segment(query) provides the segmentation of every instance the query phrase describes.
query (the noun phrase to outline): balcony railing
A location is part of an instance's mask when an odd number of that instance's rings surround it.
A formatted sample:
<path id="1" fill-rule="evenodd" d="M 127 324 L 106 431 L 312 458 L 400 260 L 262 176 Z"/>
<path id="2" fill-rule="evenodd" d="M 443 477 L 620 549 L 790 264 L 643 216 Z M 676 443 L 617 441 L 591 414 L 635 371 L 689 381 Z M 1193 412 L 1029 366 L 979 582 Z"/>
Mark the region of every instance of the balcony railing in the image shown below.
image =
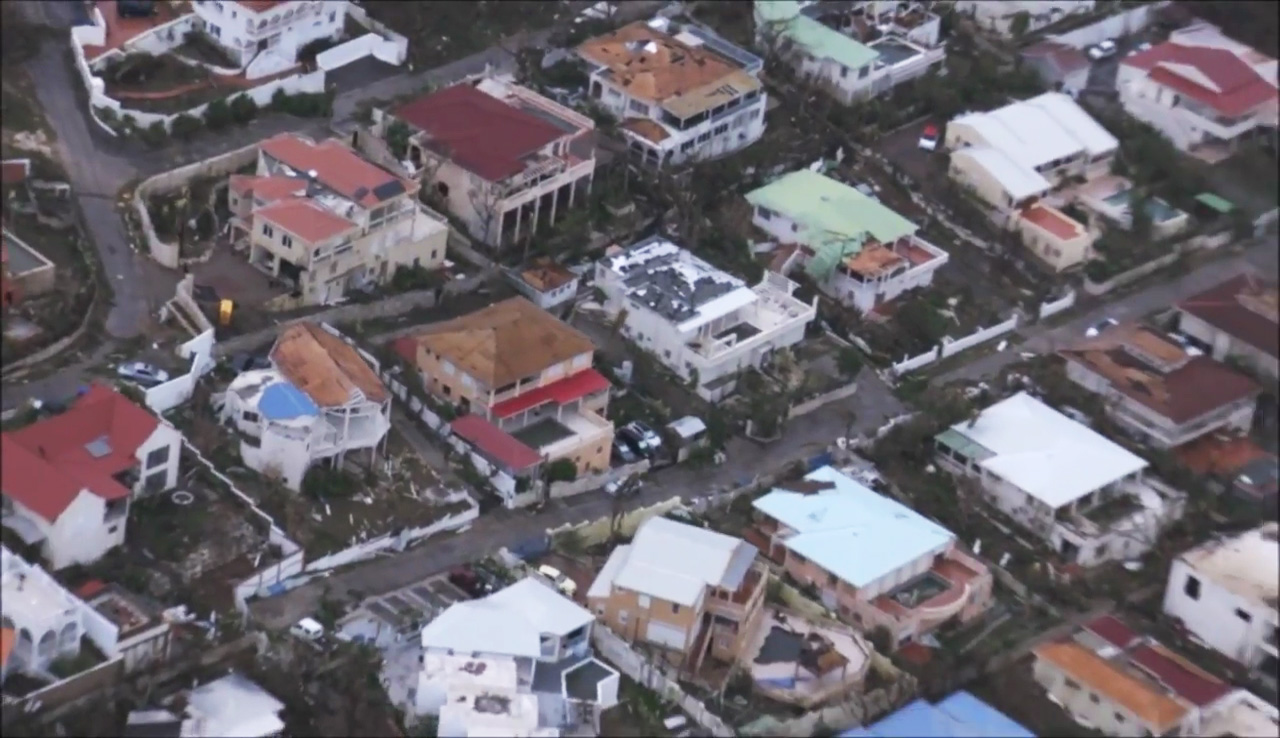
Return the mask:
<path id="1" fill-rule="evenodd" d="M 743 619 L 762 595 L 768 571 L 760 564 L 755 564 L 748 572 L 745 579 L 738 589 L 731 593 L 715 590 L 707 600 L 707 608 L 710 612 L 735 620 Z"/>

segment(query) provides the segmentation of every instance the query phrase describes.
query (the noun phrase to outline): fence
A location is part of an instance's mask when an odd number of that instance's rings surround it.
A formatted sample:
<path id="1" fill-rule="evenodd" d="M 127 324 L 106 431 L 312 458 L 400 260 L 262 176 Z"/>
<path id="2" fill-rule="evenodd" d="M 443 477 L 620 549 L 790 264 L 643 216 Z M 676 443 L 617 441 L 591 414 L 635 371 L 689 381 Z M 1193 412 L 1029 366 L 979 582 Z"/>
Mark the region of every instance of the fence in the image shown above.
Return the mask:
<path id="1" fill-rule="evenodd" d="M 814 397 L 791 407 L 788 413 L 788 418 L 792 419 L 802 416 L 833 402 L 852 396 L 858 390 L 856 381 Z"/>
<path id="2" fill-rule="evenodd" d="M 1188 251 L 1200 249 L 1216 249 L 1232 241 L 1233 235 L 1230 231 L 1198 236 L 1173 245 L 1169 253 L 1114 276 L 1100 283 L 1094 282 L 1086 276 L 1083 281 L 1083 287 L 1086 293 L 1096 296 L 1101 295 L 1134 282 L 1152 273 L 1175 263 L 1182 254 Z"/>
<path id="3" fill-rule="evenodd" d="M 148 407 L 159 415 L 189 400 L 194 392 L 197 380 L 211 370 L 214 365 L 211 355 L 214 344 L 214 332 L 211 328 L 195 338 L 179 346 L 177 350 L 179 355 L 192 361 L 189 372 L 145 391 L 145 401 Z"/>
<path id="4" fill-rule="evenodd" d="M 630 538 L 644 521 L 665 514 L 683 506 L 681 498 L 676 496 L 649 506 L 640 508 L 627 512 L 620 517 L 617 528 L 619 535 Z M 554 538 L 573 531 L 587 546 L 603 543 L 608 540 L 613 529 L 610 517 L 604 517 L 591 521 L 586 521 L 576 524 L 566 523 L 558 528 L 548 529 L 547 533 Z"/>
<path id="5" fill-rule="evenodd" d="M 1166 1 L 1136 7 L 1124 12 L 1113 15 L 1094 23 L 1063 34 L 1051 36 L 1052 40 L 1079 49 L 1099 43 L 1104 40 L 1130 36 L 1144 29 L 1156 20 L 1160 11 L 1170 3 Z"/>
<path id="6" fill-rule="evenodd" d="M 737 735 L 722 719 L 712 713 L 705 704 L 688 695 L 673 678 L 665 674 L 660 667 L 643 658 L 618 636 L 601 623 L 596 623 L 592 630 L 592 642 L 599 653 L 613 665 L 640 684 L 660 694 L 665 700 L 675 703 L 695 721 L 718 738 L 728 738 Z"/>
<path id="7" fill-rule="evenodd" d="M 125 677 L 124 658 L 118 657 L 25 695 L 21 698 L 13 701 L 6 695 L 2 722 L 7 723 L 23 715 L 65 706 L 96 695 L 103 690 L 119 685 Z"/>
<path id="8" fill-rule="evenodd" d="M 402 550 L 411 544 L 435 534 L 459 529 L 475 521 L 479 514 L 479 507 L 473 502 L 467 510 L 447 516 L 429 525 L 403 530 L 396 534 L 386 533 L 372 539 L 306 563 L 303 569 L 305 573 L 318 573 L 368 559 L 381 552 L 389 549 Z"/>
<path id="9" fill-rule="evenodd" d="M 953 356 L 964 350 L 1015 330 L 1019 322 L 1019 315 L 1015 313 L 1012 317 L 1002 323 L 986 328 L 981 328 L 969 335 L 958 339 L 949 340 L 945 339 L 942 345 L 914 357 L 909 357 L 891 366 L 892 373 L 899 376 L 928 365 L 942 358 Z"/>
<path id="10" fill-rule="evenodd" d="M 553 499 L 568 497 L 599 489 L 612 482 L 625 480 L 633 475 L 643 474 L 650 469 L 650 461 L 646 459 L 632 464 L 612 468 L 600 473 L 589 474 L 580 476 L 572 481 L 555 482 L 550 485 L 549 496 Z"/>
<path id="11" fill-rule="evenodd" d="M 1041 320 L 1062 312 L 1074 306 L 1077 296 L 1075 290 L 1070 290 L 1067 295 L 1056 301 L 1045 302 L 1039 307 L 1038 314 Z"/>

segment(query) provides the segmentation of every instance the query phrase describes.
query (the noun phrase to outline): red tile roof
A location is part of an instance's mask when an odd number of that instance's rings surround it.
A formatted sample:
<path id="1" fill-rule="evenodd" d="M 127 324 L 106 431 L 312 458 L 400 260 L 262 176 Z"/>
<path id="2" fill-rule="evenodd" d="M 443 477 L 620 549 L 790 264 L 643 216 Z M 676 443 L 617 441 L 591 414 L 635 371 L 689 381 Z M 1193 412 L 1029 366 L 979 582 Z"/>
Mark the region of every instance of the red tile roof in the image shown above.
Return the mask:
<path id="1" fill-rule="evenodd" d="M 566 378 L 541 386 L 517 396 L 495 404 L 491 409 L 493 416 L 503 419 L 553 401 L 558 405 L 564 405 L 584 397 L 607 390 L 611 386 L 609 380 L 594 369 L 589 369 Z"/>
<path id="2" fill-rule="evenodd" d="M 528 468 L 538 463 L 541 459 L 538 453 L 512 436 L 478 415 L 468 415 L 453 421 L 450 427 L 455 434 L 474 445 L 481 453 L 509 469 L 517 472 Z"/>
<path id="3" fill-rule="evenodd" d="M 331 139 L 318 144 L 292 133 L 282 133 L 263 142 L 260 148 L 264 153 L 293 169 L 301 178 L 311 171 L 315 171 L 317 180 L 323 185 L 367 208 L 372 207 L 407 190 L 416 190 L 417 184 L 399 178 L 365 159 L 340 142 Z"/>
<path id="4" fill-rule="evenodd" d="M 1178 305 L 1179 309 L 1202 320 L 1229 335 L 1274 357 L 1280 356 L 1280 325 L 1276 313 L 1278 298 L 1276 285 L 1266 283 L 1254 275 L 1244 274 L 1231 279 L 1187 299 Z"/>
<path id="5" fill-rule="evenodd" d="M 1173 693 L 1198 707 L 1208 706 L 1232 691 L 1232 687 L 1157 644 L 1139 646 L 1129 653 L 1130 661 L 1157 680 Z"/>
<path id="6" fill-rule="evenodd" d="M 392 113 L 396 118 L 429 134 L 428 146 L 436 147 L 458 165 L 491 182 L 501 181 L 524 170 L 526 157 L 567 134 L 552 124 L 490 96 L 468 84 L 460 84 L 428 95 L 400 106 Z"/>
<path id="7" fill-rule="evenodd" d="M 1062 240 L 1067 240 L 1075 238 L 1085 233 L 1083 226 L 1056 210 L 1037 203 L 1022 210 L 1022 218 L 1034 224 L 1055 237 Z"/>
<path id="8" fill-rule="evenodd" d="M 131 492 L 112 477 L 137 465 L 136 451 L 159 426 L 158 418 L 105 385 L 95 385 L 64 413 L 3 435 L 0 486 L 5 496 L 23 505 L 50 522 L 55 522 L 85 488 L 106 500 L 124 499 Z M 109 449 L 105 455 L 96 458 L 86 446 L 97 439 L 105 439 Z"/>
<path id="9" fill-rule="evenodd" d="M 1084 628 L 1119 648 L 1124 649 L 1133 644 L 1140 636 L 1122 622 L 1113 616 L 1105 615 L 1086 624 Z"/>
<path id="10" fill-rule="evenodd" d="M 1240 57 L 1226 49 L 1209 47 L 1189 46 L 1170 41 L 1124 59 L 1122 64 L 1146 71 L 1150 79 L 1212 108 L 1224 116 L 1239 116 L 1278 96 L 1276 88 Z M 1206 79 L 1211 87 L 1203 85 L 1177 71 L 1178 66 L 1191 67 Z"/>
<path id="11" fill-rule="evenodd" d="M 307 187 L 306 180 L 300 177 L 270 176 L 261 177 L 246 175 L 232 175 L 228 183 L 231 190 L 242 196 L 251 196 L 266 203 L 290 196 L 304 195 Z"/>
<path id="12" fill-rule="evenodd" d="M 416 369 L 418 343 L 410 336 L 404 336 L 394 340 L 391 345 L 392 351 L 403 359 L 409 362 Z"/>
<path id="13" fill-rule="evenodd" d="M 319 204 L 303 198 L 287 198 L 262 207 L 254 211 L 254 216 L 270 222 L 313 244 L 324 241 L 357 227 L 357 224 L 333 213 Z"/>
<path id="14" fill-rule="evenodd" d="M 100 580 L 94 579 L 86 582 L 75 589 L 75 593 L 78 598 L 82 600 L 89 600 L 104 590 L 107 585 Z"/>

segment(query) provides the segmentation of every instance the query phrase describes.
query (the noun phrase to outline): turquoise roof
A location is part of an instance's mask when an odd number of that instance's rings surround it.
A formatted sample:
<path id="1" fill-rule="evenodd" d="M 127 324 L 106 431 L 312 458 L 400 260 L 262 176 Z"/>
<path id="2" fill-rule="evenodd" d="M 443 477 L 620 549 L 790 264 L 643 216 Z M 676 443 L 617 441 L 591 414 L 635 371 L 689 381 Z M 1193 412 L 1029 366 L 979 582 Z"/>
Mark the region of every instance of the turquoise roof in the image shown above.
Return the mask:
<path id="1" fill-rule="evenodd" d="M 814 57 L 830 59 L 848 68 L 856 70 L 868 65 L 880 57 L 879 52 L 846 35 L 827 27 L 818 21 L 801 14 L 799 3 L 794 0 L 756 0 L 755 11 L 757 23 L 778 24 L 780 34 L 794 42 Z"/>

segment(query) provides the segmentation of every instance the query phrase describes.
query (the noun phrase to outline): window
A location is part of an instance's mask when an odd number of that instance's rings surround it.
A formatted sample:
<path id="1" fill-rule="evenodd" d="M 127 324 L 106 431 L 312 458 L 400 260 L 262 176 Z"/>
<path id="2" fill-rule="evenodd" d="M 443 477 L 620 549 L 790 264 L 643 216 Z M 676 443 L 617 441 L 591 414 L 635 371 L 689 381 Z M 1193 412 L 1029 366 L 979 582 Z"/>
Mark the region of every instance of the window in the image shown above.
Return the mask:
<path id="1" fill-rule="evenodd" d="M 1184 584 L 1184 594 L 1193 600 L 1198 600 L 1200 596 L 1200 581 L 1195 576 L 1188 576 Z"/>
<path id="2" fill-rule="evenodd" d="M 697 141 L 699 143 L 703 143 L 709 140 L 711 136 L 711 132 L 706 132 L 698 136 Z"/>
<path id="3" fill-rule="evenodd" d="M 292 240 L 290 235 L 284 234 L 281 240 L 283 246 L 287 248 L 292 246 Z"/>
<path id="4" fill-rule="evenodd" d="M 726 122 L 715 127 L 713 131 L 713 135 L 720 135 L 728 131 L 729 127 L 729 123 Z"/>
<path id="5" fill-rule="evenodd" d="M 169 460 L 170 452 L 170 446 L 163 446 L 148 453 L 146 460 L 145 468 L 149 470 L 165 464 Z"/>
<path id="6" fill-rule="evenodd" d="M 258 413 L 250 411 L 244 411 L 242 414 L 242 421 L 250 423 L 255 423 L 259 422 L 260 417 Z"/>
<path id="7" fill-rule="evenodd" d="M 618 612 L 618 618 L 619 624 L 625 626 L 628 621 L 628 613 L 625 609 Z"/>
<path id="8" fill-rule="evenodd" d="M 117 532 L 119 527 L 118 523 L 117 525 L 113 525 L 108 528 L 108 532 L 109 534 L 113 534 Z"/>
<path id="9" fill-rule="evenodd" d="M 262 232 L 265 236 L 270 237 L 274 236 L 273 230 L 270 225 L 264 223 L 262 228 Z"/>
<path id="10" fill-rule="evenodd" d="M 863 79 L 867 77 L 869 73 L 870 67 L 865 65 L 864 67 L 860 68 L 858 78 Z"/>
<path id="11" fill-rule="evenodd" d="M 1122 724 L 1126 722 L 1125 716 L 1121 713 L 1115 711 L 1114 716 L 1115 721 Z"/>
<path id="12" fill-rule="evenodd" d="M 694 139 L 690 139 L 681 145 L 680 150 L 682 153 L 692 149 L 696 142 Z"/>
<path id="13" fill-rule="evenodd" d="M 329 23 L 334 23 L 336 19 L 336 11 L 334 12 L 330 12 L 329 17 Z"/>
<path id="14" fill-rule="evenodd" d="M 840 69 L 840 76 L 843 80 L 848 77 L 849 69 L 842 66 Z"/>
<path id="15" fill-rule="evenodd" d="M 798 231 L 799 228 L 797 223 L 793 222 L 791 225 L 791 229 L 793 233 Z"/>
<path id="16" fill-rule="evenodd" d="M 1100 704 L 1101 701 L 1099 695 L 1095 694 L 1097 693 L 1090 692 L 1089 697 L 1090 701 L 1094 704 Z"/>
<path id="17" fill-rule="evenodd" d="M 143 486 L 144 493 L 149 494 L 153 494 L 161 492 L 167 487 L 167 475 L 164 471 L 160 471 L 145 478 Z"/>
<path id="18" fill-rule="evenodd" d="M 764 207 L 757 207 L 756 211 L 760 218 L 764 220 L 769 220 L 774 217 L 775 213 L 769 209 Z"/>
<path id="19" fill-rule="evenodd" d="M 650 608 L 651 602 L 651 598 L 647 595 L 642 594 L 638 596 L 638 605 L 641 609 L 646 610 Z"/>
<path id="20" fill-rule="evenodd" d="M 1069 678 L 1066 678 L 1064 681 L 1065 686 L 1069 689 L 1076 690 L 1080 688 L 1080 684 Z"/>
<path id="21" fill-rule="evenodd" d="M 628 107 L 630 111 L 642 114 L 648 114 L 648 107 L 644 102 L 633 100 L 629 102 Z"/>
<path id="22" fill-rule="evenodd" d="M 672 612 L 673 614 L 677 614 L 680 612 L 680 608 L 679 604 L 673 603 L 672 604 Z"/>
<path id="23" fill-rule="evenodd" d="M 1242 609 L 1238 608 L 1235 611 L 1236 617 L 1246 623 L 1250 623 L 1252 620 L 1251 614 Z"/>

